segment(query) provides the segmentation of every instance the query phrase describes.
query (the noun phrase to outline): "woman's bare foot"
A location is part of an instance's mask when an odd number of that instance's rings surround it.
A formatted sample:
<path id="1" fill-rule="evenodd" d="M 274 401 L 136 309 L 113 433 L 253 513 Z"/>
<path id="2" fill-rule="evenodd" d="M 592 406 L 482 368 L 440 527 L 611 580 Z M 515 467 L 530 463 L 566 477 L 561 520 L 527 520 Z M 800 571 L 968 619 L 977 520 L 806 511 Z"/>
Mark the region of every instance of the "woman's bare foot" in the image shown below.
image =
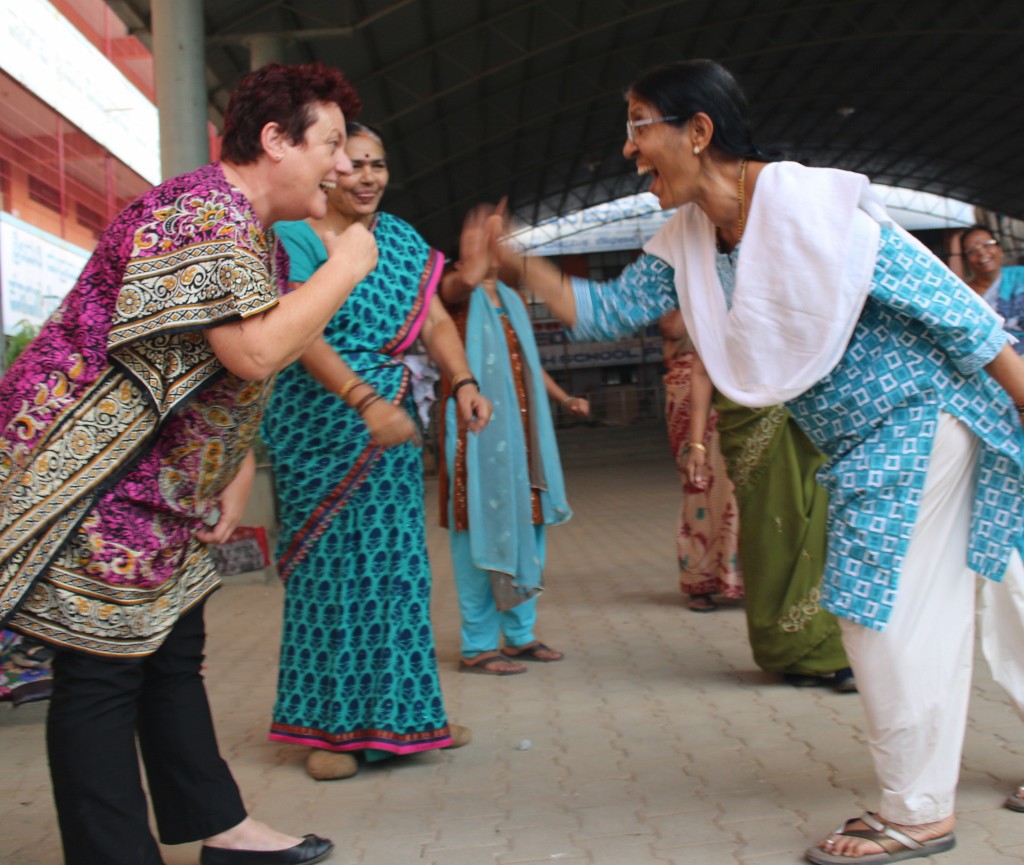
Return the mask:
<path id="1" fill-rule="evenodd" d="M 877 841 L 841 834 L 850 830 L 870 830 L 874 829 L 859 818 L 848 821 L 844 826 L 817 844 L 817 848 L 834 856 L 853 858 L 886 852 Z M 916 825 L 900 824 L 884 820 L 880 815 L 872 815 L 874 819 L 920 843 L 931 841 L 951 833 L 955 824 L 955 815 L 940 821 Z"/>
<path id="2" fill-rule="evenodd" d="M 259 821 L 246 817 L 241 823 L 226 831 L 205 839 L 203 845 L 222 849 L 256 851 L 281 851 L 302 843 L 304 839 L 279 832 Z"/>
<path id="3" fill-rule="evenodd" d="M 460 658 L 460 671 L 465 672 L 499 676 L 515 675 L 527 672 L 527 667 L 522 663 L 510 660 L 504 655 L 496 650 L 491 650 L 469 658 Z"/>

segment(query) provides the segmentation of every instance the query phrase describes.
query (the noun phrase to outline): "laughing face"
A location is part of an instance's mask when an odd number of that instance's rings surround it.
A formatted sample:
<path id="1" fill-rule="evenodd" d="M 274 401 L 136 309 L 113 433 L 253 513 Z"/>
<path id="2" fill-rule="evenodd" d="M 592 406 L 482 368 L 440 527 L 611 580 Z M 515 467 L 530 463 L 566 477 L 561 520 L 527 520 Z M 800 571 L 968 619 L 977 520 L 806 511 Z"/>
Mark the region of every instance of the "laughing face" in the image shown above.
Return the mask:
<path id="1" fill-rule="evenodd" d="M 384 149 L 380 140 L 371 134 L 360 132 L 350 136 L 345 146 L 345 152 L 352 165 L 352 172 L 342 177 L 330 195 L 331 206 L 341 215 L 353 221 L 370 219 L 376 212 L 389 180 L 389 174 Z"/>
<path id="2" fill-rule="evenodd" d="M 287 192 L 288 201 L 283 204 L 279 218 L 288 219 L 321 218 L 327 214 L 328 195 L 340 178 L 351 172 L 351 164 L 344 149 L 345 137 L 345 120 L 340 108 L 335 103 L 321 103 L 313 107 L 314 121 L 306 130 L 303 140 L 295 144 L 283 143 L 279 156 L 274 156 L 286 173 L 282 178 L 282 183 Z"/>
<path id="3" fill-rule="evenodd" d="M 695 184 L 700 169 L 699 160 L 692 158 L 692 145 L 688 137 L 689 123 L 681 126 L 661 121 L 661 114 L 657 107 L 631 93 L 628 100 L 628 119 L 635 124 L 634 140 L 627 140 L 622 152 L 626 158 L 635 160 L 638 174 L 651 178 L 650 192 L 656 196 L 662 209 L 670 209 L 693 200 L 696 190 Z"/>
<path id="4" fill-rule="evenodd" d="M 1000 272 L 1003 262 L 1003 252 L 997 240 L 989 231 L 979 230 L 971 231 L 962 241 L 963 251 L 971 270 L 976 276 L 993 277 Z"/>

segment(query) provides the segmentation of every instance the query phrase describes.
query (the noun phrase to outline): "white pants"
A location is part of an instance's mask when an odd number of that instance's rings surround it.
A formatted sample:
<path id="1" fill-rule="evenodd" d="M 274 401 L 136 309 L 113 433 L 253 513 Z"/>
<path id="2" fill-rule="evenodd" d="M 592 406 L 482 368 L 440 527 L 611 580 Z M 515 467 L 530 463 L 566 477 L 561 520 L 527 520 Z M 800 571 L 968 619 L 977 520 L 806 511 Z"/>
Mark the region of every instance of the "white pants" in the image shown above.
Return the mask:
<path id="1" fill-rule="evenodd" d="M 841 619 L 843 642 L 854 670 L 867 717 L 869 744 L 881 792 L 880 814 L 886 821 L 914 825 L 941 820 L 953 815 L 971 683 L 976 577 L 966 566 L 979 442 L 962 423 L 942 412 L 924 487 L 920 509 L 900 576 L 896 606 L 885 631 L 879 632 Z M 1015 552 L 1002 585 L 985 580 L 982 648 L 997 682 L 1007 689 L 1019 712 L 1024 708 L 1024 566 Z"/>

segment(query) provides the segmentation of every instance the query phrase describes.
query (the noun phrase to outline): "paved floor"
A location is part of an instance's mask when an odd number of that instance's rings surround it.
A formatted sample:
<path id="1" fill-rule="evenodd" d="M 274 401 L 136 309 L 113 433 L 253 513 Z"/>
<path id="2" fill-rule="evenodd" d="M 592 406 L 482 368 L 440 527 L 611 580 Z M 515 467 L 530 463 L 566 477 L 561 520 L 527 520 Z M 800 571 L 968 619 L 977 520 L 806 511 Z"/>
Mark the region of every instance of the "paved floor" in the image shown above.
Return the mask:
<path id="1" fill-rule="evenodd" d="M 528 674 L 504 679 L 457 673 L 457 622 L 445 534 L 432 528 L 430 540 L 436 576 L 435 615 L 443 683 L 451 719 L 475 729 L 469 747 L 378 764 L 345 781 L 318 784 L 304 775 L 302 750 L 265 740 L 274 683 L 281 590 L 276 584 L 248 579 L 230 584 L 210 601 L 209 680 L 222 745 L 255 815 L 294 832 L 314 831 L 333 837 L 338 845 L 330 865 L 506 865 L 553 862 L 568 865 L 778 865 L 798 862 L 806 845 L 841 819 L 876 805 L 858 698 L 825 690 L 795 690 L 754 668 L 746 642 L 742 609 L 735 605 L 706 616 L 686 612 L 676 587 L 671 540 L 679 495 L 668 460 L 647 460 L 623 466 L 580 466 L 567 473 L 575 519 L 550 533 L 549 588 L 541 602 L 541 636 L 568 654 L 561 664 L 534 665 Z M 960 790 L 959 848 L 934 860 L 949 865 L 1024 863 L 1024 816 L 999 807 L 1008 789 L 1024 776 L 1024 728 L 979 662 Z M 52 865 L 61 861 L 47 782 L 42 737 L 43 704 L 0 708 L 0 858 L 7 865 Z M 166 848 L 167 865 L 195 865 L 197 846 Z"/>

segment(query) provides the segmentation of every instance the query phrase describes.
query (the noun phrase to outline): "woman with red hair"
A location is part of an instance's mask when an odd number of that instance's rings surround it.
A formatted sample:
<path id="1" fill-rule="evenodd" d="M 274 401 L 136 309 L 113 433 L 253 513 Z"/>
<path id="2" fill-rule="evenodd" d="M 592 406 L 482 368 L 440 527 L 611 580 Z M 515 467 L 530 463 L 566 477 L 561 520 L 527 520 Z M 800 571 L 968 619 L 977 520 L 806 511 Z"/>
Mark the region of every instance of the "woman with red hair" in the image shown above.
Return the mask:
<path id="1" fill-rule="evenodd" d="M 66 862 L 71 865 L 160 865 L 162 858 L 149 824 L 136 744 L 138 740 L 161 842 L 174 845 L 202 839 L 201 865 L 302 865 L 323 860 L 334 847 L 326 838 L 286 835 L 250 818 L 216 741 L 202 677 L 204 600 L 219 584 L 206 544 L 224 541 L 239 522 L 255 470 L 251 446 L 276 373 L 303 353 L 376 260 L 376 242 L 361 224 L 329 239 L 329 261 L 303 289 L 285 295 L 288 261 L 269 229 L 276 221 L 325 215 L 328 189 L 352 168 L 344 150 L 346 120 L 361 104 L 340 72 L 319 64 L 291 67 L 273 63 L 245 77 L 233 95 L 226 113 L 222 160 L 166 181 L 125 208 L 108 227 L 72 291 L 0 384 L 0 617 L 10 628 L 55 646 L 54 687 L 47 725 L 49 761 Z"/>

